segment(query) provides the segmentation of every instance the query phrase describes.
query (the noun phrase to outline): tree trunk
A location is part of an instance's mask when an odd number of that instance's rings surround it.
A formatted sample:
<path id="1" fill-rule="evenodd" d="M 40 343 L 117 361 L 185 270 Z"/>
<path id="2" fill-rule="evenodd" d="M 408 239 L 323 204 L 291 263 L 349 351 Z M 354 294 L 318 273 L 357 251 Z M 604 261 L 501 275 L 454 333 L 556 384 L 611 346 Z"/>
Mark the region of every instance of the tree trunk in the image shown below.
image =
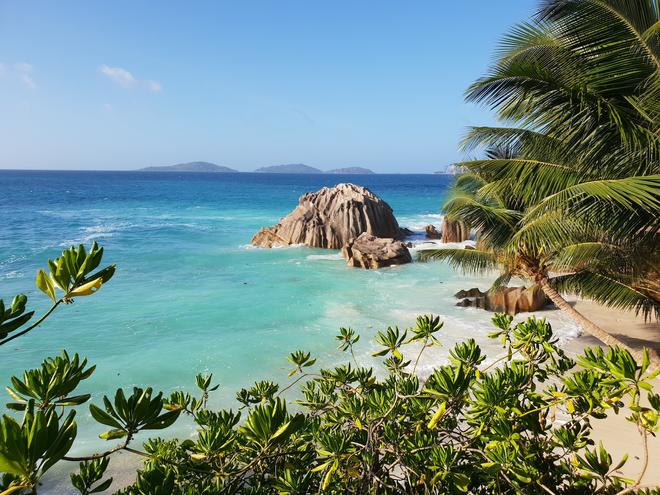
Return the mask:
<path id="1" fill-rule="evenodd" d="M 628 351 L 635 359 L 640 366 L 643 359 L 643 352 L 638 350 L 633 349 L 592 322 L 571 306 L 552 286 L 547 277 L 540 277 L 537 281 L 543 291 L 559 309 L 567 313 L 585 331 L 602 342 L 604 344 L 611 347 L 618 346 Z M 654 366 L 658 366 L 657 358 L 653 353 L 649 352 L 651 360 L 654 362 Z"/>

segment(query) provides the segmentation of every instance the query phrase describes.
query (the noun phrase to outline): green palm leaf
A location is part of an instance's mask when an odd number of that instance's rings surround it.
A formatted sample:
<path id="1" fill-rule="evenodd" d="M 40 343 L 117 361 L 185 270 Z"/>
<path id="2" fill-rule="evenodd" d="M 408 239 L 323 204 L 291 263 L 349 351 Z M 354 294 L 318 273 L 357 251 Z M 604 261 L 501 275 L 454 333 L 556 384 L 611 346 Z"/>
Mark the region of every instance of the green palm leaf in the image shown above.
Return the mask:
<path id="1" fill-rule="evenodd" d="M 482 239 L 494 245 L 502 245 L 506 243 L 515 232 L 517 223 L 521 217 L 520 212 L 504 208 L 483 203 L 467 195 L 463 195 L 453 197 L 442 207 L 446 212 L 449 219 L 459 219 L 465 222 L 469 226 L 478 230 L 482 236 Z"/>
<path id="2" fill-rule="evenodd" d="M 660 219 L 657 214 L 660 210 L 660 175 L 638 177 L 631 177 L 615 180 L 598 180 L 576 184 L 546 198 L 528 212 L 526 218 L 535 219 L 551 211 L 560 211 L 573 218 L 604 227 L 616 237 L 623 238 L 632 236 L 655 237 L 660 233 Z"/>
<path id="3" fill-rule="evenodd" d="M 437 260 L 448 261 L 451 266 L 469 274 L 482 274 L 495 269 L 499 266 L 497 257 L 490 252 L 472 249 L 435 249 L 420 251 L 420 260 L 424 261 L 433 260 Z"/>
<path id="4" fill-rule="evenodd" d="M 552 282 L 556 290 L 565 293 L 571 293 L 583 298 L 590 299 L 608 306 L 625 310 L 632 310 L 643 315 L 645 319 L 654 318 L 660 318 L 660 303 L 657 290 L 640 288 L 629 281 L 617 279 L 612 276 L 584 271 L 572 274 L 558 276 L 553 278 Z"/>

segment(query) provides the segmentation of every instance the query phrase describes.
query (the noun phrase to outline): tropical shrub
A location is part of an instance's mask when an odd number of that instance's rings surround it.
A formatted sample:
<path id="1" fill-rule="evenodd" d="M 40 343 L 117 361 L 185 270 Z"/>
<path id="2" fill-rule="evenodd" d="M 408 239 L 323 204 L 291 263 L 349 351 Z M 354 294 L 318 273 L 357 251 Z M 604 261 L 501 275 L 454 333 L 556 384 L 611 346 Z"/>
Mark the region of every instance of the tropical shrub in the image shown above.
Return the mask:
<path id="1" fill-rule="evenodd" d="M 548 322 L 532 318 L 514 325 L 511 315 L 494 315 L 492 338 L 501 341 L 502 356 L 490 362 L 472 338 L 449 349 L 449 360 L 423 378 L 412 372 L 427 348 L 441 345 L 439 317 L 421 315 L 412 329 L 389 328 L 376 334 L 382 366 L 376 369 L 361 366 L 352 350 L 360 338 L 352 329 L 342 328 L 337 338 L 341 351 L 349 354 L 348 362 L 333 367 L 317 369 L 314 357 L 300 350 L 289 355 L 291 383 L 282 389 L 271 381 L 260 381 L 236 394 L 238 409 L 212 410 L 208 405 L 209 395 L 219 388 L 212 383 L 212 375 L 196 376 L 197 395 L 177 390 L 167 398 L 149 388 L 118 389 L 113 398 L 103 397 L 101 405 L 89 404 L 89 411 L 103 431 L 98 436 L 116 444 L 104 452 L 80 458 L 68 455 L 76 437 L 75 411 L 91 398 L 87 395 L 73 395 L 76 387 L 96 370 L 85 359 L 67 354 L 45 360 L 41 367 L 12 378 L 8 392 L 13 401 L 7 407 L 21 412 L 20 419 L 5 415 L 0 426 L 0 466 L 3 495 L 36 493 L 40 478 L 57 462 L 79 462 L 79 472 L 71 475 L 72 484 L 82 495 L 107 491 L 114 482 L 105 476 L 112 454 L 125 450 L 145 459 L 134 484 L 115 492 L 126 495 L 187 494 L 425 493 L 472 494 L 575 494 L 660 493 L 660 489 L 645 489 L 642 484 L 649 458 L 636 479 L 625 479 L 617 472 L 627 459 L 614 459 L 603 445 L 595 445 L 590 436 L 594 422 L 628 405 L 643 444 L 659 429 L 660 397 L 653 392 L 653 382 L 659 371 L 650 372 L 648 358 L 638 364 L 627 351 L 618 348 L 588 349 L 574 361 L 561 350 Z M 187 440 L 148 438 L 140 449 L 135 447 L 139 435 L 171 426 L 182 414 L 191 417 L 198 427 L 196 436 Z M 283 396 L 290 389 L 291 404 Z M 297 394 L 291 387 L 300 383 Z"/>
<path id="2" fill-rule="evenodd" d="M 38 271 L 36 279 L 37 287 L 51 299 L 53 303 L 49 310 L 33 322 L 34 311 L 25 311 L 28 300 L 26 295 L 22 294 L 15 296 L 7 309 L 4 300 L 0 299 L 0 346 L 26 334 L 36 328 L 47 318 L 51 315 L 60 304 L 72 304 L 75 298 L 92 295 L 111 279 L 115 272 L 115 264 L 96 271 L 102 260 L 104 250 L 94 242 L 88 252 L 82 244 L 77 247 L 72 246 L 62 252 L 62 255 L 54 260 L 48 260 L 48 272 L 42 269 Z"/>

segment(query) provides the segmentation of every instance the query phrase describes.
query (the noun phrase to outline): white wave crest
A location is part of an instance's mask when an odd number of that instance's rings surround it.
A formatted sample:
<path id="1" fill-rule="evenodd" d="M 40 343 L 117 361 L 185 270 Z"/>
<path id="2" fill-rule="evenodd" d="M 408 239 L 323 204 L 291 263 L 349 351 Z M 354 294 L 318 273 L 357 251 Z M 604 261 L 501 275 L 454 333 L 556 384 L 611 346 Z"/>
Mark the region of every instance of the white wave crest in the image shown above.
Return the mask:
<path id="1" fill-rule="evenodd" d="M 424 232 L 425 227 L 429 225 L 433 225 L 439 228 L 444 218 L 444 215 L 439 213 L 427 213 L 418 215 L 401 217 L 397 220 L 401 226 L 409 229 L 415 232 Z"/>

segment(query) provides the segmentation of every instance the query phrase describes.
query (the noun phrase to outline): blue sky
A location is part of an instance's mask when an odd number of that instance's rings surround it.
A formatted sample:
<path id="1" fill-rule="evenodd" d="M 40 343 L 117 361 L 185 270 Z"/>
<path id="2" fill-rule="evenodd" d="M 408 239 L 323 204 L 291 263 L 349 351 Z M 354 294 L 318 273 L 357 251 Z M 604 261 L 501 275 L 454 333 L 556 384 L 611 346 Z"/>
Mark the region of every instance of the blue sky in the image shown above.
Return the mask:
<path id="1" fill-rule="evenodd" d="M 232 1 L 150 2 L 137 0 L 104 2 L 0 0 L 0 168 L 79 169 L 125 169 L 203 160 L 248 171 L 260 166 L 284 163 L 304 163 L 321 168 L 364 166 L 379 172 L 432 172 L 462 158 L 456 147 L 467 126 L 494 123 L 490 111 L 463 102 L 464 88 L 487 71 L 498 39 L 512 24 L 527 19 L 537 7 L 537 0 L 414 1 Z"/>

